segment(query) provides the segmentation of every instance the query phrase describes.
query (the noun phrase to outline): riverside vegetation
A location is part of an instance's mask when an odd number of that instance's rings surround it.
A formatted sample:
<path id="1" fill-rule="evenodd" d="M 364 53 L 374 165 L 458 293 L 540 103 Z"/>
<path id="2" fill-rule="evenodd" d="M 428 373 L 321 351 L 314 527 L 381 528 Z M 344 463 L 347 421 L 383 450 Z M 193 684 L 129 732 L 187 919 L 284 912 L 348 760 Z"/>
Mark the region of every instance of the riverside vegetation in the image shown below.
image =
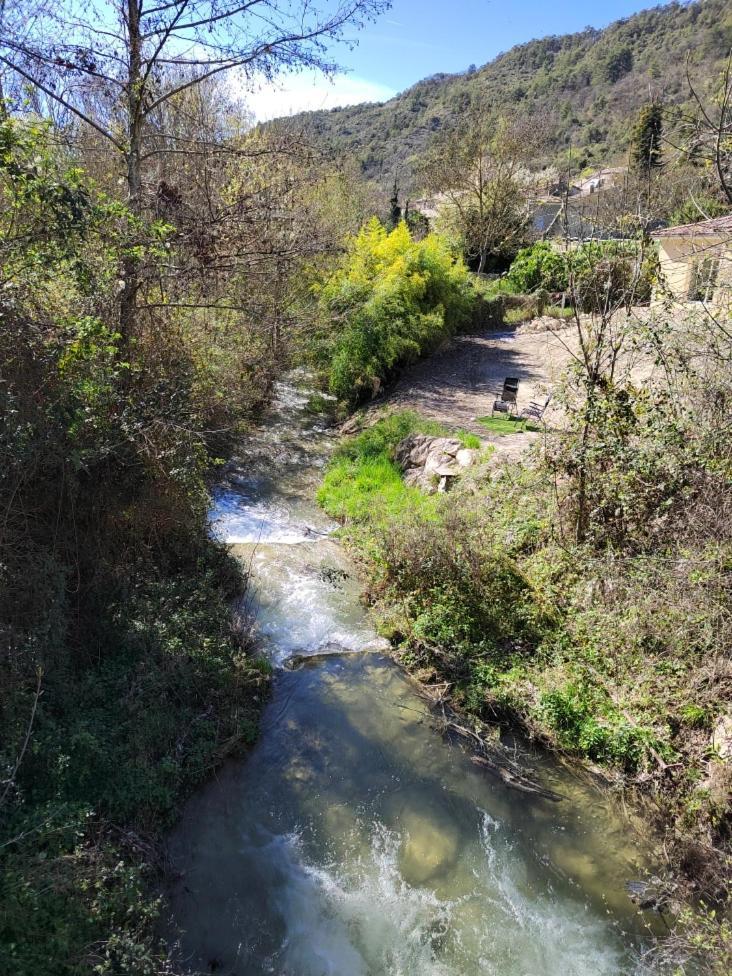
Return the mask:
<path id="1" fill-rule="evenodd" d="M 285 66 L 326 66 L 322 46 L 350 24 L 381 9 L 380 0 L 357 0 L 326 12 L 309 3 L 297 25 L 297 5 L 271 5 L 265 37 L 237 2 L 105 2 L 84 4 L 7 3 L 0 12 L 0 742 L 0 971 L 18 976 L 163 973 L 172 970 L 168 949 L 155 934 L 161 831 L 172 823 L 183 798 L 228 756 L 254 741 L 269 669 L 254 658 L 247 635 L 232 619 L 232 602 L 246 584 L 236 563 L 207 533 L 208 479 L 270 395 L 273 382 L 288 362 L 284 339 L 299 268 L 333 247 L 332 207 L 337 207 L 339 235 L 349 223 L 348 207 L 338 205 L 341 174 L 318 166 L 308 148 L 276 132 L 254 133 L 210 64 L 225 47 L 227 68 L 247 65 L 272 75 Z M 181 54 L 181 37 L 200 53 L 197 61 Z"/>
<path id="2" fill-rule="evenodd" d="M 532 738 L 595 765 L 615 788 L 632 790 L 647 803 L 665 839 L 671 873 L 658 889 L 680 918 L 672 937 L 657 948 L 659 970 L 680 973 L 691 959 L 720 975 L 730 970 L 732 934 L 723 912 L 729 892 L 732 772 L 728 759 L 729 742 L 719 740 L 732 690 L 729 656 L 732 483 L 729 412 L 731 349 L 723 322 L 671 324 L 667 312 L 643 319 L 616 314 L 628 300 L 628 280 L 612 276 L 618 291 L 601 310 L 589 268 L 608 276 L 607 256 L 586 248 L 570 276 L 573 306 L 595 309 L 566 323 L 581 348 L 557 393 L 566 420 L 544 436 L 532 453 L 497 479 L 482 463 L 447 495 L 427 495 L 404 484 L 395 458 L 398 445 L 410 432 L 445 433 L 414 413 L 388 413 L 342 443 L 327 470 L 318 498 L 327 512 L 342 521 L 344 537 L 361 553 L 369 580 L 368 596 L 401 661 L 426 683 L 446 683 L 453 706 L 482 721 L 522 729 Z M 519 255 L 505 282 L 541 286 L 549 250 L 542 245 Z M 635 379 L 630 361 L 663 364 L 662 378 L 649 386 Z M 361 369 L 361 344 L 342 347 L 353 370 Z M 368 304 L 381 289 L 376 279 L 358 301 Z M 409 321 L 390 308 L 387 318 L 392 330 Z M 363 260 L 345 257 L 342 277 Z M 567 274 L 564 259 L 556 259 L 553 274 Z M 356 322 L 361 321 L 359 303 L 350 308 Z M 619 265 L 625 269 L 629 254 L 622 248 Z M 695 908 L 680 909 L 688 896 Z"/>
<path id="3" fill-rule="evenodd" d="M 206 476 L 212 453 L 205 432 L 221 425 L 222 416 L 209 393 L 227 381 L 198 359 L 202 337 L 156 318 L 127 343 L 113 323 L 114 287 L 120 257 L 132 237 L 138 252 L 158 261 L 166 254 L 171 227 L 135 219 L 125 206 L 105 196 L 76 165 L 60 161 L 47 126 L 0 122 L 0 173 L 2 272 L 0 490 L 3 503 L 0 608 L 2 616 L 2 790 L 0 969 L 7 973 L 157 972 L 159 952 L 150 933 L 157 906 L 147 891 L 154 865 L 155 832 L 173 817 L 177 801 L 230 751 L 253 740 L 266 677 L 231 626 L 229 602 L 242 584 L 231 558 L 206 536 Z M 243 415 L 266 390 L 252 383 L 234 409 Z M 208 343 L 231 366 L 231 350 L 216 349 Z"/>
<path id="4" fill-rule="evenodd" d="M 266 405 L 277 377 L 294 362 L 308 361 L 345 414 L 456 333 L 525 317 L 558 290 L 569 300 L 556 309 L 576 336 L 581 351 L 558 397 L 570 421 L 500 483 L 481 464 L 447 500 L 405 487 L 393 454 L 408 432 L 446 433 L 415 414 L 394 414 L 340 446 L 325 477 L 319 499 L 365 556 L 371 598 L 404 662 L 426 681 L 447 680 L 455 706 L 489 721 L 517 724 L 546 744 L 602 766 L 655 803 L 676 871 L 678 903 L 691 891 L 672 936 L 657 947 L 658 963 L 671 971 L 689 959 L 728 972 L 730 932 L 722 908 L 729 869 L 730 775 L 713 737 L 729 696 L 730 450 L 730 346 L 725 323 L 637 322 L 616 314 L 646 296 L 657 272 L 644 231 L 668 171 L 639 180 L 623 224 L 634 245 L 587 246 L 569 260 L 532 241 L 520 174 L 536 160 L 511 158 L 509 225 L 491 220 L 494 254 L 511 271 L 497 285 L 473 278 L 467 227 L 429 234 L 424 221 L 385 202 L 360 175 L 368 160 L 329 160 L 289 125 L 253 129 L 215 76 L 222 65 L 272 73 L 299 65 L 331 67 L 322 47 L 347 25 L 381 11 L 381 0 L 352 0 L 327 17 L 312 4 L 276 4 L 264 38 L 246 30 L 237 0 L 195 1 L 202 19 L 179 23 L 184 1 L 152 6 L 107 0 L 103 42 L 92 2 L 81 15 L 67 3 L 1 4 L 0 239 L 0 969 L 19 976 L 150 975 L 176 970 L 155 932 L 161 832 L 175 820 L 182 799 L 224 759 L 253 742 L 269 675 L 231 609 L 247 580 L 207 529 L 209 479 Z M 497 71 L 532 76 L 526 93 L 508 88 L 500 109 L 550 89 L 554 62 L 580 84 L 595 36 L 538 43 L 497 62 Z M 703 27 L 704 48 L 694 67 L 713 75 L 727 25 L 715 0 L 673 8 L 685 35 Z M 706 168 L 690 150 L 682 166 L 698 200 L 725 205 Z M 615 30 L 643 69 L 656 26 L 671 24 L 656 10 L 632 44 L 625 24 Z M 665 382 L 648 390 L 624 367 L 625 355 L 658 360 Z M 602 76 L 629 62 L 601 42 Z M 184 34 L 201 61 L 184 59 L 170 37 Z M 609 131 L 591 142 L 609 150 L 621 142 Z"/>

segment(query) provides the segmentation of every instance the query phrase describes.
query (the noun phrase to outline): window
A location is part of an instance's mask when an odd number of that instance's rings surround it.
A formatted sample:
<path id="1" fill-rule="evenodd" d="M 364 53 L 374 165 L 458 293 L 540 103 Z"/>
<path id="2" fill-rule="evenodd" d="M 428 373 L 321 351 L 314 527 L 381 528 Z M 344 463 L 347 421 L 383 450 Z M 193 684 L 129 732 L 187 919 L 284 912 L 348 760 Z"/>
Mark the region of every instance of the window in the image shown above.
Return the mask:
<path id="1" fill-rule="evenodd" d="M 712 300 L 716 286 L 719 270 L 720 260 L 719 256 L 709 256 L 693 262 L 691 272 L 688 296 L 690 301 L 707 302 Z"/>

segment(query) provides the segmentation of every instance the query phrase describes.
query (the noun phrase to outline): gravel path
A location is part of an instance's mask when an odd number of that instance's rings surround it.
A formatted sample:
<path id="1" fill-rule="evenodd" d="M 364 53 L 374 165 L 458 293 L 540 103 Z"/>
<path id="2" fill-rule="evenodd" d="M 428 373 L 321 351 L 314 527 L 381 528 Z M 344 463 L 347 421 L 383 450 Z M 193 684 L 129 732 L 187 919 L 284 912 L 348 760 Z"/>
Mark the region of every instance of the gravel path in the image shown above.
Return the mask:
<path id="1" fill-rule="evenodd" d="M 436 353 L 407 370 L 383 400 L 375 402 L 372 408 L 412 409 L 449 427 L 471 431 L 486 441 L 494 444 L 504 459 L 520 454 L 538 435 L 527 433 L 497 435 L 488 433 L 478 418 L 490 415 L 493 402 L 500 395 L 505 377 L 519 377 L 518 411 L 525 409 L 532 400 L 542 402 L 555 385 L 560 371 L 569 362 L 573 340 L 572 331 L 565 329 L 560 332 L 504 331 L 457 337 Z M 544 418 L 551 426 L 552 412 L 551 405 Z"/>

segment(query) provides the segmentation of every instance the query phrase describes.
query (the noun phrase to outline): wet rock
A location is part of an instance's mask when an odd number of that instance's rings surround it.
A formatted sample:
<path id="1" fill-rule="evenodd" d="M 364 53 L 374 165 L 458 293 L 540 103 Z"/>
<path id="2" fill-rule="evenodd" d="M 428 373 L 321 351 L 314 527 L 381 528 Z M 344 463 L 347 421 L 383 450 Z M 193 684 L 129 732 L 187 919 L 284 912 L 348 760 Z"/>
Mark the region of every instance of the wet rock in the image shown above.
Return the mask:
<path id="1" fill-rule="evenodd" d="M 400 872 L 407 883 L 414 885 L 422 885 L 440 876 L 455 864 L 458 852 L 458 833 L 446 818 L 431 818 L 425 815 L 413 812 L 405 815 L 400 819 L 403 837 L 399 860 Z"/>

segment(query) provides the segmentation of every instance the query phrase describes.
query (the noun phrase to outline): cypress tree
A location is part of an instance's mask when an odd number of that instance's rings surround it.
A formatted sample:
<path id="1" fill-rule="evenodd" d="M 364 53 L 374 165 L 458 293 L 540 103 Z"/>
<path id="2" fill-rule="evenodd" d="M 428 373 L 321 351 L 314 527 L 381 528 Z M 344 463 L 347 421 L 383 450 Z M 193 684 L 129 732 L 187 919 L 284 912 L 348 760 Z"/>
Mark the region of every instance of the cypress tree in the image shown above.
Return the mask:
<path id="1" fill-rule="evenodd" d="M 663 111 L 661 103 L 655 99 L 640 110 L 631 138 L 631 167 L 640 174 L 647 176 L 654 170 L 660 169 L 663 165 L 663 150 L 662 146 L 663 126 Z"/>
<path id="2" fill-rule="evenodd" d="M 396 228 L 402 219 L 402 210 L 399 201 L 399 189 L 396 177 L 395 176 L 392 196 L 390 199 L 390 215 L 389 220 L 391 228 L 392 229 Z"/>

